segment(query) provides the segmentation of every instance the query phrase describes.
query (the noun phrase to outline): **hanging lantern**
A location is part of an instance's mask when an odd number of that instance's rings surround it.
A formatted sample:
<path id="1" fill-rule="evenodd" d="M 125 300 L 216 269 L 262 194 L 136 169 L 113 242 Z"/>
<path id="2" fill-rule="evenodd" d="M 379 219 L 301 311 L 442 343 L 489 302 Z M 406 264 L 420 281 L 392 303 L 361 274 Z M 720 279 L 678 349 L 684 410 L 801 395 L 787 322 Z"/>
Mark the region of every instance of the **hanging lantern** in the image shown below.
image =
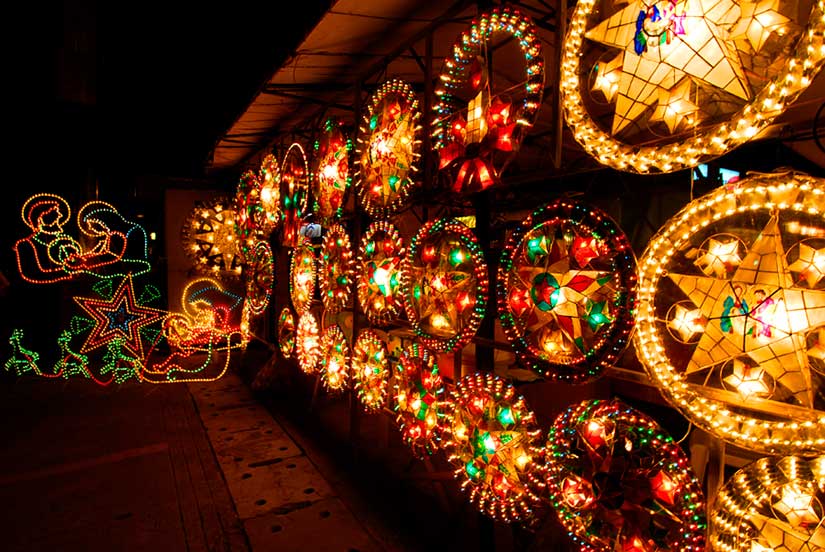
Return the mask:
<path id="1" fill-rule="evenodd" d="M 307 311 L 300 316 L 296 333 L 296 354 L 300 368 L 304 372 L 308 374 L 315 373 L 322 353 L 319 336 L 319 329 L 317 319 L 311 312 Z"/>
<path id="2" fill-rule="evenodd" d="M 378 412 L 386 405 L 388 383 L 390 374 L 388 352 L 386 343 L 373 329 L 365 329 L 360 332 L 353 348 L 352 363 L 352 375 L 355 389 L 362 404 L 368 412 Z"/>
<path id="3" fill-rule="evenodd" d="M 472 231 L 458 220 L 439 219 L 428 223 L 422 227 L 412 241 L 408 255 L 403 282 L 403 292 L 407 316 L 424 345 L 440 352 L 453 351 L 465 346 L 475 334 L 484 315 L 488 290 L 487 267 L 480 247 Z"/>
<path id="4" fill-rule="evenodd" d="M 397 413 L 397 420 L 403 439 L 417 456 L 432 453 L 437 447 L 444 408 L 443 401 L 444 385 L 433 353 L 423 348 L 418 343 L 414 343 L 402 351 L 394 372 L 394 407 Z"/>
<path id="5" fill-rule="evenodd" d="M 533 370 L 554 380 L 578 383 L 593 379 L 614 362 L 627 345 L 634 323 L 636 282 L 635 259 L 626 236 L 612 219 L 603 211 L 573 200 L 559 199 L 536 210 L 513 232 L 506 242 L 499 265 L 498 302 L 501 324 L 521 363 Z"/>
<path id="6" fill-rule="evenodd" d="M 267 237 L 281 221 L 280 188 L 280 182 L 281 178 L 280 169 L 277 159 L 273 154 L 267 154 L 263 159 L 258 173 L 259 199 L 259 226 Z"/>
<path id="7" fill-rule="evenodd" d="M 740 446 L 769 454 L 825 452 L 825 419 L 821 394 L 825 371 L 820 336 L 825 323 L 825 287 L 820 270 L 825 267 L 825 205 L 825 181 L 794 172 L 750 176 L 730 188 L 720 188 L 688 204 L 652 238 L 640 263 L 639 302 L 635 343 L 639 356 L 654 383 L 661 388 L 664 396 L 700 427 Z"/>
<path id="8" fill-rule="evenodd" d="M 327 328 L 321 336 L 321 355 L 320 362 L 321 380 L 326 390 L 332 393 L 340 393 L 348 387 L 349 381 L 350 348 L 343 333 L 338 325 L 334 325 Z"/>
<path id="9" fill-rule="evenodd" d="M 243 261 L 240 251 L 235 226 L 235 210 L 230 208 L 227 198 L 216 198 L 205 202 L 199 202 L 186 218 L 182 230 L 182 243 L 187 254 L 192 260 L 197 271 L 215 277 L 237 279 L 241 274 Z"/>
<path id="10" fill-rule="evenodd" d="M 338 223 L 328 228 L 323 240 L 321 252 L 319 281 L 322 300 L 326 311 L 330 313 L 338 312 L 346 306 L 350 295 L 350 291 L 353 281 L 353 267 L 351 242 L 345 229 Z"/>
<path id="11" fill-rule="evenodd" d="M 362 239 L 357 265 L 358 271 L 356 286 L 360 307 L 372 324 L 383 325 L 397 318 L 402 310 L 402 297 L 400 292 L 401 276 L 401 265 L 406 251 L 396 227 L 387 221 L 378 221 L 371 224 Z"/>
<path id="12" fill-rule="evenodd" d="M 293 143 L 288 149 L 284 157 L 281 167 L 280 189 L 281 209 L 284 221 L 283 236 L 284 246 L 293 247 L 298 243 L 299 237 L 298 233 L 303 219 L 307 212 L 307 208 L 309 191 L 310 175 L 304 151 L 300 144 Z"/>
<path id="13" fill-rule="evenodd" d="M 290 358 L 295 348 L 296 336 L 295 319 L 293 314 L 288 307 L 284 307 L 278 319 L 277 329 L 278 333 L 278 341 L 281 352 L 285 358 Z"/>
<path id="14" fill-rule="evenodd" d="M 316 276 L 315 267 L 315 252 L 311 245 L 308 241 L 302 241 L 292 252 L 290 267 L 290 283 L 289 290 L 293 305 L 298 315 L 308 311 L 311 305 L 315 289 L 315 280 Z"/>
<path id="15" fill-rule="evenodd" d="M 324 123 L 323 131 L 315 144 L 314 185 L 313 189 L 314 205 L 313 211 L 317 214 L 321 223 L 326 224 L 331 223 L 340 218 L 343 211 L 346 193 L 349 188 L 351 180 L 349 165 L 349 154 L 352 148 L 352 142 L 345 134 L 342 120 L 331 118 Z"/>
<path id="16" fill-rule="evenodd" d="M 244 268 L 244 273 L 246 281 L 246 305 L 251 315 L 260 315 L 265 311 L 269 303 L 275 280 L 273 254 L 269 243 L 264 241 L 257 241 L 246 261 Z"/>

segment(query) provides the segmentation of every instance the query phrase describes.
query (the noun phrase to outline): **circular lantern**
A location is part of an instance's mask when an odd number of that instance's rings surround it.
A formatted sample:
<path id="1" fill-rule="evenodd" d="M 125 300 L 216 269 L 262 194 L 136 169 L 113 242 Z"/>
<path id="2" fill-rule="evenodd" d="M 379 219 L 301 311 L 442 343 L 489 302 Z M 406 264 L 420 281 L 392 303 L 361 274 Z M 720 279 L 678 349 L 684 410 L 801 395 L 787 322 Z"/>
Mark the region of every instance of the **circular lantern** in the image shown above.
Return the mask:
<path id="1" fill-rule="evenodd" d="M 420 153 L 419 124 L 420 112 L 415 94 L 409 84 L 399 80 L 393 80 L 385 83 L 375 92 L 368 102 L 358 135 L 356 151 L 358 197 L 361 204 L 370 216 L 374 217 L 390 215 L 399 209 L 415 184 L 414 178 Z"/>
<path id="2" fill-rule="evenodd" d="M 314 211 L 324 225 L 339 218 L 343 212 L 345 197 L 351 181 L 349 169 L 349 153 L 352 147 L 352 142 L 346 135 L 343 128 L 343 121 L 331 117 L 325 122 L 323 132 L 315 144 L 315 162 L 313 194 L 314 198 Z"/>
<path id="3" fill-rule="evenodd" d="M 350 354 L 350 348 L 342 331 L 338 325 L 334 325 L 327 328 L 321 336 L 321 352 L 320 367 L 322 383 L 327 390 L 334 393 L 344 391 L 348 385 Z"/>
<path id="4" fill-rule="evenodd" d="M 397 421 L 402 437 L 416 455 L 431 454 L 437 447 L 438 432 L 443 414 L 443 398 L 444 386 L 434 354 L 416 343 L 414 343 L 402 351 L 396 367 L 394 381 L 395 409 L 397 413 Z"/>
<path id="5" fill-rule="evenodd" d="M 277 326 L 279 347 L 284 357 L 289 358 L 291 357 L 295 348 L 296 340 L 296 335 L 295 320 L 294 316 L 288 307 L 284 307 L 279 316 Z"/>
<path id="6" fill-rule="evenodd" d="M 372 223 L 363 237 L 358 262 L 358 272 L 356 286 L 360 307 L 371 323 L 381 325 L 389 322 L 397 318 L 402 308 L 402 297 L 400 293 L 401 273 L 401 266 L 405 252 L 401 238 L 395 226 L 385 220 Z"/>
<path id="7" fill-rule="evenodd" d="M 535 211 L 509 237 L 502 253 L 498 279 L 498 305 L 502 327 L 522 364 L 555 380 L 578 383 L 594 378 L 615 361 L 627 344 L 633 326 L 636 286 L 635 259 L 626 236 L 611 218 L 600 210 L 572 200 L 559 199 Z"/>
<path id="8" fill-rule="evenodd" d="M 792 3 L 723 0 L 715 4 L 682 0 L 635 0 L 611 5 L 601 12 L 599 2 L 587 0 L 577 3 L 565 40 L 561 74 L 561 94 L 566 120 L 579 144 L 600 162 L 621 170 L 643 173 L 674 171 L 697 165 L 753 138 L 769 125 L 808 86 L 821 67 L 825 54 L 820 38 L 825 31 L 824 0 L 818 0 L 804 9 Z"/>
<path id="9" fill-rule="evenodd" d="M 299 228 L 303 217 L 306 213 L 309 191 L 310 175 L 304 151 L 299 144 L 293 143 L 288 149 L 284 157 L 281 168 L 280 191 L 281 209 L 284 220 L 284 243 L 289 246 L 297 245 Z"/>
<path id="10" fill-rule="evenodd" d="M 245 171 L 240 178 L 234 199 L 235 219 L 235 231 L 240 239 L 239 243 L 244 255 L 249 255 L 249 247 L 255 243 L 255 238 L 258 233 L 260 218 L 259 185 L 257 177 L 252 171 Z"/>
<path id="11" fill-rule="evenodd" d="M 259 197 L 260 212 L 259 216 L 260 220 L 259 225 L 267 236 L 277 225 L 280 221 L 281 217 L 280 196 L 280 182 L 281 178 L 280 169 L 277 159 L 273 154 L 267 154 L 263 159 L 258 173 Z"/>
<path id="12" fill-rule="evenodd" d="M 292 251 L 290 267 L 290 282 L 289 289 L 292 302 L 298 314 L 302 314 L 308 311 L 311 305 L 315 289 L 315 254 L 314 250 L 309 242 L 303 242 Z"/>
<path id="13" fill-rule="evenodd" d="M 684 452 L 654 420 L 617 400 L 606 401 L 590 400 L 569 408 L 556 419 L 549 432 L 545 455 L 545 477 L 535 481 L 539 488 L 546 484 L 559 520 L 582 551 L 622 550 L 629 551 L 667 550 L 674 551 L 703 550 L 706 524 L 702 491 Z"/>
<path id="14" fill-rule="evenodd" d="M 353 281 L 352 251 L 350 239 L 345 229 L 339 224 L 333 224 L 327 231 L 323 239 L 321 254 L 319 282 L 322 300 L 326 311 L 330 313 L 338 312 L 345 307 L 350 295 L 350 291 Z"/>
<path id="15" fill-rule="evenodd" d="M 320 346 L 319 331 L 318 323 L 316 317 L 308 311 L 300 315 L 296 335 L 296 354 L 301 371 L 310 374 L 317 372 L 317 366 L 322 354 Z"/>
<path id="16" fill-rule="evenodd" d="M 473 21 L 471 29 L 463 33 L 452 48 L 452 55 L 446 60 L 440 76 L 440 88 L 436 90 L 437 100 L 434 106 L 433 135 L 435 148 L 439 153 L 439 169 L 449 174 L 454 192 L 483 190 L 500 180 L 501 171 L 512 159 L 528 129 L 534 124 L 543 99 L 544 79 L 544 66 L 541 54 L 541 44 L 532 21 L 514 8 L 502 7 L 480 16 Z M 524 85 L 513 90 L 511 81 L 506 80 L 508 91 L 494 90 L 487 52 L 492 50 L 493 39 L 502 35 L 514 38 L 525 60 L 523 76 Z"/>
<path id="17" fill-rule="evenodd" d="M 235 229 L 235 210 L 229 207 L 229 202 L 226 198 L 220 197 L 197 204 L 187 217 L 182 230 L 182 240 L 185 251 L 193 261 L 197 272 L 223 277 L 236 278 L 240 276 L 243 262 L 238 246 L 238 241 Z"/>
<path id="18" fill-rule="evenodd" d="M 481 250 L 473 233 L 467 226 L 456 220 L 441 219 L 424 225 L 412 240 L 405 269 L 403 284 L 406 313 L 421 341 L 428 347 L 440 352 L 457 350 L 467 344 L 476 332 L 484 315 L 488 290 L 487 267 Z"/>
<path id="19" fill-rule="evenodd" d="M 265 311 L 269 303 L 275 279 L 273 254 L 269 243 L 264 241 L 257 241 L 247 258 L 244 270 L 246 281 L 246 305 L 252 315 L 260 315 Z"/>
<path id="20" fill-rule="evenodd" d="M 816 550 L 825 550 L 825 457 L 821 456 L 811 459 L 790 456 L 778 458 L 763 458 L 739 470 L 719 492 L 710 516 L 709 540 L 714 550 L 729 552 L 812 552 Z"/>
<path id="21" fill-rule="evenodd" d="M 540 503 L 529 484 L 529 475 L 535 468 L 533 455 L 539 446 L 540 432 L 533 413 L 527 407 L 523 398 L 516 395 L 513 386 L 497 376 L 490 374 L 476 373 L 465 377 L 458 382 L 447 410 L 447 420 L 444 425 L 444 448 L 450 462 L 456 468 L 454 474 L 461 482 L 462 489 L 469 494 L 470 501 L 484 513 L 495 519 L 507 522 L 533 518 L 533 507 Z"/>
<path id="22" fill-rule="evenodd" d="M 366 329 L 360 332 L 353 348 L 352 365 L 352 372 L 354 383 L 354 387 L 362 404 L 368 412 L 376 412 L 381 410 L 386 404 L 388 382 L 390 374 L 388 367 L 388 352 L 386 342 L 374 330 Z"/>
<path id="23" fill-rule="evenodd" d="M 813 453 L 825 451 L 825 418 L 822 398 L 825 346 L 825 228 L 825 181 L 794 173 L 750 176 L 732 188 L 720 188 L 688 204 L 652 238 L 640 263 L 639 302 L 635 342 L 639 356 L 654 383 L 661 388 L 664 396 L 700 427 L 742 447 L 769 453 Z"/>

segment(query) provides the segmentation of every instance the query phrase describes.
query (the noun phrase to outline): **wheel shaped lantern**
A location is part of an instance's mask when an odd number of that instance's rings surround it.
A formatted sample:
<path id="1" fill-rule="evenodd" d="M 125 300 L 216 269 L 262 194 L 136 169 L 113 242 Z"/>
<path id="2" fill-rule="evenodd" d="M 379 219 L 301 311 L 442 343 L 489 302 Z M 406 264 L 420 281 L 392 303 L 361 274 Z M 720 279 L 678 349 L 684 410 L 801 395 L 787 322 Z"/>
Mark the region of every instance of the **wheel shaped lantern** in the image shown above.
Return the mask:
<path id="1" fill-rule="evenodd" d="M 326 390 L 332 393 L 338 393 L 343 391 L 348 387 L 349 381 L 350 348 L 342 331 L 338 325 L 334 325 L 327 328 L 321 336 L 321 349 L 322 353 L 320 361 L 321 380 Z"/>
<path id="2" fill-rule="evenodd" d="M 246 281 L 246 306 L 251 315 L 260 315 L 265 311 L 269 303 L 273 288 L 275 279 L 273 254 L 269 243 L 258 240 L 247 257 L 244 269 L 244 274 Z"/>
<path id="3" fill-rule="evenodd" d="M 401 267 L 405 252 L 402 240 L 395 226 L 386 221 L 378 221 L 371 224 L 362 239 L 357 265 L 356 288 L 360 307 L 371 323 L 381 325 L 390 322 L 398 317 L 402 309 L 401 280 Z"/>
<path id="4" fill-rule="evenodd" d="M 317 372 L 317 367 L 322 354 L 320 344 L 319 329 L 317 320 L 314 314 L 308 311 L 300 316 L 298 323 L 296 334 L 296 354 L 300 368 L 304 373 L 311 374 Z"/>
<path id="5" fill-rule="evenodd" d="M 280 185 L 280 198 L 284 224 L 283 231 L 284 245 L 291 246 L 297 244 L 299 238 L 298 234 L 302 220 L 307 211 L 310 179 L 310 175 L 304 150 L 300 144 L 294 143 L 287 149 L 281 166 Z"/>
<path id="6" fill-rule="evenodd" d="M 313 176 L 313 183 L 314 211 L 322 224 L 328 224 L 338 219 L 342 214 L 347 191 L 350 185 L 351 179 L 349 161 L 349 154 L 352 148 L 352 141 L 346 136 L 342 121 L 331 117 L 324 124 L 323 131 L 315 144 L 315 158 Z"/>
<path id="7" fill-rule="evenodd" d="M 402 351 L 394 372 L 394 405 L 397 415 L 397 420 L 403 439 L 417 456 L 431 454 L 438 446 L 440 428 L 444 414 L 444 383 L 438 370 L 438 366 L 434 354 L 416 343 L 414 343 Z"/>
<path id="8" fill-rule="evenodd" d="M 295 317 L 288 307 L 284 307 L 279 316 L 277 326 L 279 347 L 285 358 L 290 358 L 295 350 L 296 336 Z"/>
<path id="9" fill-rule="evenodd" d="M 315 289 L 316 270 L 315 263 L 315 253 L 311 244 L 307 241 L 303 241 L 292 252 L 290 267 L 290 273 L 289 290 L 293 305 L 296 311 L 299 315 L 308 311 L 311 305 Z"/>
<path id="10" fill-rule="evenodd" d="M 241 275 L 243 259 L 238 246 L 238 240 L 235 227 L 235 211 L 229 205 L 227 198 L 215 198 L 198 204 L 190 213 L 184 223 L 182 231 L 182 241 L 186 252 L 193 261 L 196 270 L 201 273 L 224 278 L 236 279 Z"/>
<path id="11" fill-rule="evenodd" d="M 335 224 L 327 230 L 323 240 L 321 254 L 319 279 L 321 295 L 325 310 L 330 313 L 338 312 L 345 307 L 350 295 L 350 291 L 353 281 L 353 266 L 351 242 L 345 229 L 339 224 Z"/>
<path id="12" fill-rule="evenodd" d="M 390 373 L 388 352 L 385 340 L 372 329 L 365 329 L 360 332 L 353 347 L 352 364 L 352 375 L 355 389 L 362 404 L 368 412 L 378 412 L 386 405 Z"/>

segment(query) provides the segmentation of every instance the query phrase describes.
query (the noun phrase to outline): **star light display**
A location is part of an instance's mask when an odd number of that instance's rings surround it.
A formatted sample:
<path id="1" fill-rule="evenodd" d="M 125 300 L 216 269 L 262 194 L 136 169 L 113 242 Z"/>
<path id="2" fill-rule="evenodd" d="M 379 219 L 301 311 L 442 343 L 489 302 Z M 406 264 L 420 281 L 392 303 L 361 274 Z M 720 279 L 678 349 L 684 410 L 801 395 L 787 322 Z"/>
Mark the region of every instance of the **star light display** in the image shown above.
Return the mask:
<path id="1" fill-rule="evenodd" d="M 498 278 L 498 307 L 502 326 L 521 363 L 531 369 L 556 380 L 579 383 L 596 377 L 617 358 L 627 345 L 634 323 L 636 284 L 635 259 L 627 237 L 613 220 L 603 211 L 573 200 L 559 199 L 536 210 L 509 236 L 502 253 Z"/>
<path id="2" fill-rule="evenodd" d="M 825 549 L 825 510 L 822 505 L 825 500 L 825 457 L 805 458 L 787 456 L 763 458 L 739 470 L 724 485 L 717 496 L 710 518 L 709 540 L 714 550 L 721 552 L 812 552 Z"/>
<path id="3" fill-rule="evenodd" d="M 543 99 L 544 79 L 544 68 L 540 44 L 533 22 L 514 8 L 502 7 L 483 14 L 473 21 L 470 29 L 462 34 L 453 46 L 451 55 L 445 60 L 436 94 L 432 132 L 435 148 L 439 153 L 439 169 L 450 175 L 453 190 L 457 192 L 482 190 L 500 181 L 501 172 L 517 151 L 525 134 L 535 121 Z M 525 60 L 525 82 L 517 101 L 507 93 L 492 90 L 492 80 L 488 74 L 488 59 L 486 55 L 494 40 L 505 35 L 515 38 Z"/>
<path id="4" fill-rule="evenodd" d="M 314 314 L 308 311 L 300 315 L 296 333 L 296 355 L 300 367 L 303 372 L 310 374 L 317 372 L 317 366 L 322 354 L 320 346 L 319 329 L 317 320 Z"/>
<path id="5" fill-rule="evenodd" d="M 415 93 L 409 84 L 400 80 L 393 80 L 384 83 L 369 99 L 359 130 L 356 147 L 356 170 L 355 177 L 359 200 L 362 206 L 371 217 L 387 216 L 397 211 L 405 201 L 416 181 L 417 165 L 420 154 L 419 119 L 421 115 Z"/>
<path id="6" fill-rule="evenodd" d="M 246 305 L 251 315 L 260 315 L 265 311 L 269 303 L 275 281 L 273 252 L 268 242 L 258 240 L 248 255 L 244 268 L 244 275 L 246 282 Z"/>
<path id="7" fill-rule="evenodd" d="M 413 343 L 402 351 L 394 372 L 394 407 L 402 437 L 415 455 L 420 456 L 432 453 L 438 446 L 439 433 L 444 413 L 444 383 L 438 369 L 435 355 L 417 343 Z"/>
<path id="8" fill-rule="evenodd" d="M 327 328 L 322 335 L 320 343 L 321 355 L 319 364 L 322 382 L 326 390 L 332 393 L 339 393 L 345 390 L 349 383 L 350 347 L 343 332 L 337 324 Z"/>
<path id="9" fill-rule="evenodd" d="M 653 382 L 660 387 L 665 397 L 700 427 L 740 446 L 766 453 L 816 453 L 825 450 L 825 418 L 822 411 L 822 376 L 814 370 L 818 353 L 816 336 L 825 324 L 825 285 L 817 274 L 819 261 L 809 251 L 825 248 L 825 239 L 808 237 L 801 229 L 825 227 L 825 181 L 793 172 L 751 176 L 739 182 L 735 188 L 720 188 L 688 204 L 653 237 L 640 263 L 639 302 L 635 343 L 640 358 Z"/>
<path id="10" fill-rule="evenodd" d="M 302 241 L 291 253 L 289 289 L 291 299 L 296 311 L 299 315 L 308 311 L 312 303 L 315 287 L 316 270 L 315 265 L 315 253 L 311 244 L 307 241 Z"/>
<path id="11" fill-rule="evenodd" d="M 360 332 L 354 344 L 351 365 L 353 384 L 361 403 L 367 412 L 378 412 L 386 405 L 390 372 L 387 345 L 384 339 L 373 330 L 368 328 Z"/>
<path id="12" fill-rule="evenodd" d="M 523 398 L 516 395 L 514 387 L 502 379 L 491 374 L 476 373 L 459 380 L 447 406 L 447 418 L 444 424 L 444 449 L 464 492 L 469 494 L 470 502 L 491 518 L 506 522 L 531 519 L 540 500 L 529 483 L 529 474 L 535 469 L 534 452 L 538 449 L 541 434 L 532 411 L 528 409 Z"/>
<path id="13" fill-rule="evenodd" d="M 322 301 L 327 312 L 334 313 L 339 311 L 345 307 L 350 296 L 350 289 L 353 283 L 354 276 L 351 241 L 344 227 L 337 223 L 328 228 L 323 240 L 321 252 L 319 282 Z"/>
<path id="14" fill-rule="evenodd" d="M 546 465 L 532 483 L 542 492 L 545 486 L 558 519 L 581 551 L 617 550 L 638 552 L 658 550 L 704 550 L 706 523 L 702 490 L 686 455 L 667 433 L 651 418 L 615 399 L 610 401 L 590 400 L 571 407 L 557 417 L 549 432 L 544 458 Z"/>
<path id="15" fill-rule="evenodd" d="M 324 124 L 323 131 L 315 144 L 313 183 L 314 211 L 318 216 L 322 224 L 328 224 L 338 219 L 342 214 L 347 191 L 351 182 L 349 163 L 349 154 L 352 148 L 352 142 L 345 133 L 343 121 L 335 118 L 328 118 Z"/>
<path id="16" fill-rule="evenodd" d="M 296 336 L 295 319 L 293 314 L 288 307 L 284 307 L 279 316 L 277 326 L 277 331 L 279 347 L 281 352 L 285 358 L 290 358 L 295 348 L 296 340 Z"/>
<path id="17" fill-rule="evenodd" d="M 485 312 L 488 288 L 487 266 L 475 236 L 469 228 L 457 220 L 439 219 L 428 223 L 420 229 L 412 240 L 404 270 L 402 288 L 407 316 L 423 344 L 439 352 L 455 351 L 467 344 L 477 331 Z"/>
<path id="18" fill-rule="evenodd" d="M 401 267 L 405 253 L 403 242 L 396 227 L 387 221 L 377 221 L 372 223 L 363 236 L 357 262 L 356 289 L 360 307 L 372 324 L 382 325 L 390 322 L 398 317 L 402 309 L 401 283 L 402 275 Z"/>
<path id="19" fill-rule="evenodd" d="M 813 7 L 777 0 L 636 0 L 604 6 L 594 0 L 585 0 L 576 4 L 565 39 L 560 79 L 562 102 L 566 120 L 577 141 L 600 162 L 621 170 L 641 173 L 674 171 L 698 165 L 757 136 L 807 88 L 825 61 L 825 47 L 820 36 L 825 32 L 824 1 L 813 1 Z"/>
<path id="20" fill-rule="evenodd" d="M 196 271 L 218 277 L 236 279 L 241 275 L 243 261 L 235 228 L 235 212 L 226 198 L 219 197 L 203 202 L 198 202 L 186 218 L 182 230 L 182 240 L 184 249 L 192 260 Z"/>
<path id="21" fill-rule="evenodd" d="M 298 233 L 303 218 L 307 212 L 310 178 L 310 174 L 305 154 L 301 144 L 294 143 L 287 149 L 282 162 L 280 180 L 280 190 L 281 210 L 283 217 L 283 239 L 284 245 L 293 246 L 297 244 L 299 238 Z"/>

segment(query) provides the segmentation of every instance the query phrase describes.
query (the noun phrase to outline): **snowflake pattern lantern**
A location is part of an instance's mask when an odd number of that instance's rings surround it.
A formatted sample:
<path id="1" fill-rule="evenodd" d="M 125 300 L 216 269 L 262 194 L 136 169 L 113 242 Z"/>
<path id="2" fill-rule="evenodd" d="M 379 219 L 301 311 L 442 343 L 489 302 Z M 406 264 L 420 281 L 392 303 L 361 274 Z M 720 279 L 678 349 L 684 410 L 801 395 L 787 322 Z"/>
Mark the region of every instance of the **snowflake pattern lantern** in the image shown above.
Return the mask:
<path id="1" fill-rule="evenodd" d="M 365 329 L 360 332 L 353 347 L 352 364 L 352 375 L 355 389 L 362 404 L 368 412 L 379 412 L 386 404 L 389 378 L 390 374 L 388 352 L 386 342 L 373 329 Z"/>
<path id="2" fill-rule="evenodd" d="M 342 121 L 331 117 L 325 122 L 323 131 L 315 144 L 314 187 L 313 185 L 314 211 L 324 225 L 338 219 L 342 214 L 347 191 L 350 185 L 351 179 L 349 163 L 349 154 L 352 148 L 352 142 L 345 134 Z"/>
<path id="3" fill-rule="evenodd" d="M 395 367 L 394 382 L 394 407 L 397 413 L 397 420 L 403 439 L 417 456 L 429 455 L 437 448 L 444 407 L 444 383 L 439 373 L 435 355 L 416 342 L 403 350 Z"/>
<path id="4" fill-rule="evenodd" d="M 315 253 L 311 244 L 307 241 L 303 241 L 292 252 L 290 267 L 290 275 L 289 288 L 291 300 L 296 311 L 299 315 L 308 311 L 311 305 L 315 289 L 316 270 L 315 263 Z"/>
<path id="5" fill-rule="evenodd" d="M 182 241 L 186 252 L 193 261 L 197 272 L 225 278 L 237 279 L 241 275 L 243 260 L 239 249 L 235 225 L 235 211 L 230 207 L 227 199 L 222 197 L 198 203 L 185 220 L 182 230 Z"/>
<path id="6" fill-rule="evenodd" d="M 332 393 L 338 393 L 346 389 L 349 383 L 350 348 L 342 331 L 338 325 L 334 325 L 327 328 L 321 336 L 321 355 L 320 362 L 321 380 L 326 390 Z"/>
<path id="7" fill-rule="evenodd" d="M 287 149 L 281 166 L 280 191 L 281 208 L 284 223 L 283 232 L 284 245 L 293 246 L 298 243 L 300 226 L 307 210 L 310 179 L 310 175 L 304 150 L 300 144 L 294 143 Z"/>
<path id="8" fill-rule="evenodd" d="M 295 350 L 296 338 L 295 317 L 288 307 L 284 307 L 279 316 L 277 326 L 279 348 L 285 358 L 290 358 Z"/>
<path id="9" fill-rule="evenodd" d="M 467 226 L 456 220 L 441 219 L 427 223 L 412 240 L 404 270 L 403 291 L 407 316 L 424 345 L 440 352 L 457 350 L 467 344 L 477 331 L 485 312 L 488 288 L 487 269 L 483 254 L 473 233 Z"/>
<path id="10" fill-rule="evenodd" d="M 631 552 L 704 550 L 706 523 L 702 490 L 685 453 L 654 420 L 617 400 L 606 401 L 590 400 L 569 408 L 558 417 L 550 429 L 546 447 L 544 472 L 535 482 L 539 488 L 546 487 L 559 520 L 582 551 L 620 550 Z"/>
<path id="11" fill-rule="evenodd" d="M 251 315 L 260 315 L 265 311 L 269 303 L 273 288 L 275 279 L 273 254 L 269 243 L 258 240 L 248 256 L 244 268 L 244 273 L 246 281 L 246 305 Z"/>
<path id="12" fill-rule="evenodd" d="M 742 447 L 772 454 L 809 454 L 825 451 L 825 420 L 822 393 L 825 370 L 825 281 L 825 181 L 796 173 L 749 176 L 731 188 L 720 188 L 688 204 L 652 238 L 640 263 L 639 299 L 635 345 L 647 372 L 664 396 L 700 427 Z"/>
<path id="13" fill-rule="evenodd" d="M 610 217 L 600 210 L 572 200 L 560 199 L 536 210 L 510 236 L 502 253 L 498 279 L 498 305 L 502 327 L 522 364 L 555 380 L 579 383 L 596 377 L 617 358 L 627 344 L 634 324 L 636 262 L 627 237 Z"/>
<path id="14" fill-rule="evenodd" d="M 300 316 L 298 323 L 296 334 L 296 355 L 300 367 L 302 371 L 308 374 L 315 373 L 322 354 L 320 343 L 318 322 L 314 314 L 308 311 Z"/>
<path id="15" fill-rule="evenodd" d="M 350 291 L 353 281 L 353 272 L 352 249 L 350 239 L 345 229 L 339 224 L 335 224 L 327 230 L 323 240 L 321 254 L 319 279 L 321 295 L 325 310 L 330 313 L 338 312 L 345 307 L 350 295 Z"/>
<path id="16" fill-rule="evenodd" d="M 514 387 L 500 378 L 491 374 L 475 373 L 464 378 L 458 382 L 447 407 L 447 418 L 444 425 L 444 448 L 450 462 L 455 468 L 454 474 L 474 505 L 491 518 L 506 522 L 528 520 L 534 516 L 534 508 L 541 502 L 529 480 L 529 475 L 535 469 L 534 454 L 538 449 L 541 433 L 536 423 L 534 414 L 527 407 L 523 398 L 516 395 Z"/>
<path id="17" fill-rule="evenodd" d="M 361 308 L 371 323 L 380 325 L 390 322 L 398 317 L 402 309 L 401 282 L 401 267 L 405 252 L 404 246 L 397 229 L 388 221 L 378 221 L 371 224 L 362 239 L 357 266 L 358 273 L 356 280 L 357 297 Z"/>
<path id="18" fill-rule="evenodd" d="M 392 80 L 383 84 L 368 101 L 365 115 L 359 128 L 356 149 L 356 183 L 360 203 L 371 217 L 387 216 L 397 211 L 405 201 L 416 181 L 417 165 L 420 156 L 419 119 L 421 115 L 415 94 L 409 84 L 399 80 Z"/>
<path id="19" fill-rule="evenodd" d="M 641 173 L 674 171 L 703 163 L 757 136 L 807 88 L 825 61 L 823 0 L 817 0 L 804 6 L 785 0 L 635 0 L 604 7 L 594 0 L 578 1 L 565 40 L 560 80 L 562 101 L 566 119 L 577 141 L 600 162 L 617 169 Z"/>
<path id="20" fill-rule="evenodd" d="M 435 149 L 439 151 L 439 169 L 449 174 L 453 190 L 457 192 L 482 190 L 499 181 L 502 169 L 513 157 L 527 131 L 535 121 L 543 99 L 544 79 L 544 66 L 541 54 L 541 44 L 532 21 L 516 9 L 503 7 L 481 15 L 459 38 L 452 48 L 452 55 L 446 59 L 440 78 L 432 125 Z M 524 59 L 524 86 L 506 92 L 494 90 L 488 70 L 487 52 L 492 50 L 493 40 L 507 34 L 516 40 Z"/>
<path id="21" fill-rule="evenodd" d="M 726 552 L 811 552 L 825 549 L 825 455 L 807 459 L 794 456 L 763 458 L 743 468 L 731 477 L 720 491 L 710 515 L 709 541 L 714 550 Z"/>

